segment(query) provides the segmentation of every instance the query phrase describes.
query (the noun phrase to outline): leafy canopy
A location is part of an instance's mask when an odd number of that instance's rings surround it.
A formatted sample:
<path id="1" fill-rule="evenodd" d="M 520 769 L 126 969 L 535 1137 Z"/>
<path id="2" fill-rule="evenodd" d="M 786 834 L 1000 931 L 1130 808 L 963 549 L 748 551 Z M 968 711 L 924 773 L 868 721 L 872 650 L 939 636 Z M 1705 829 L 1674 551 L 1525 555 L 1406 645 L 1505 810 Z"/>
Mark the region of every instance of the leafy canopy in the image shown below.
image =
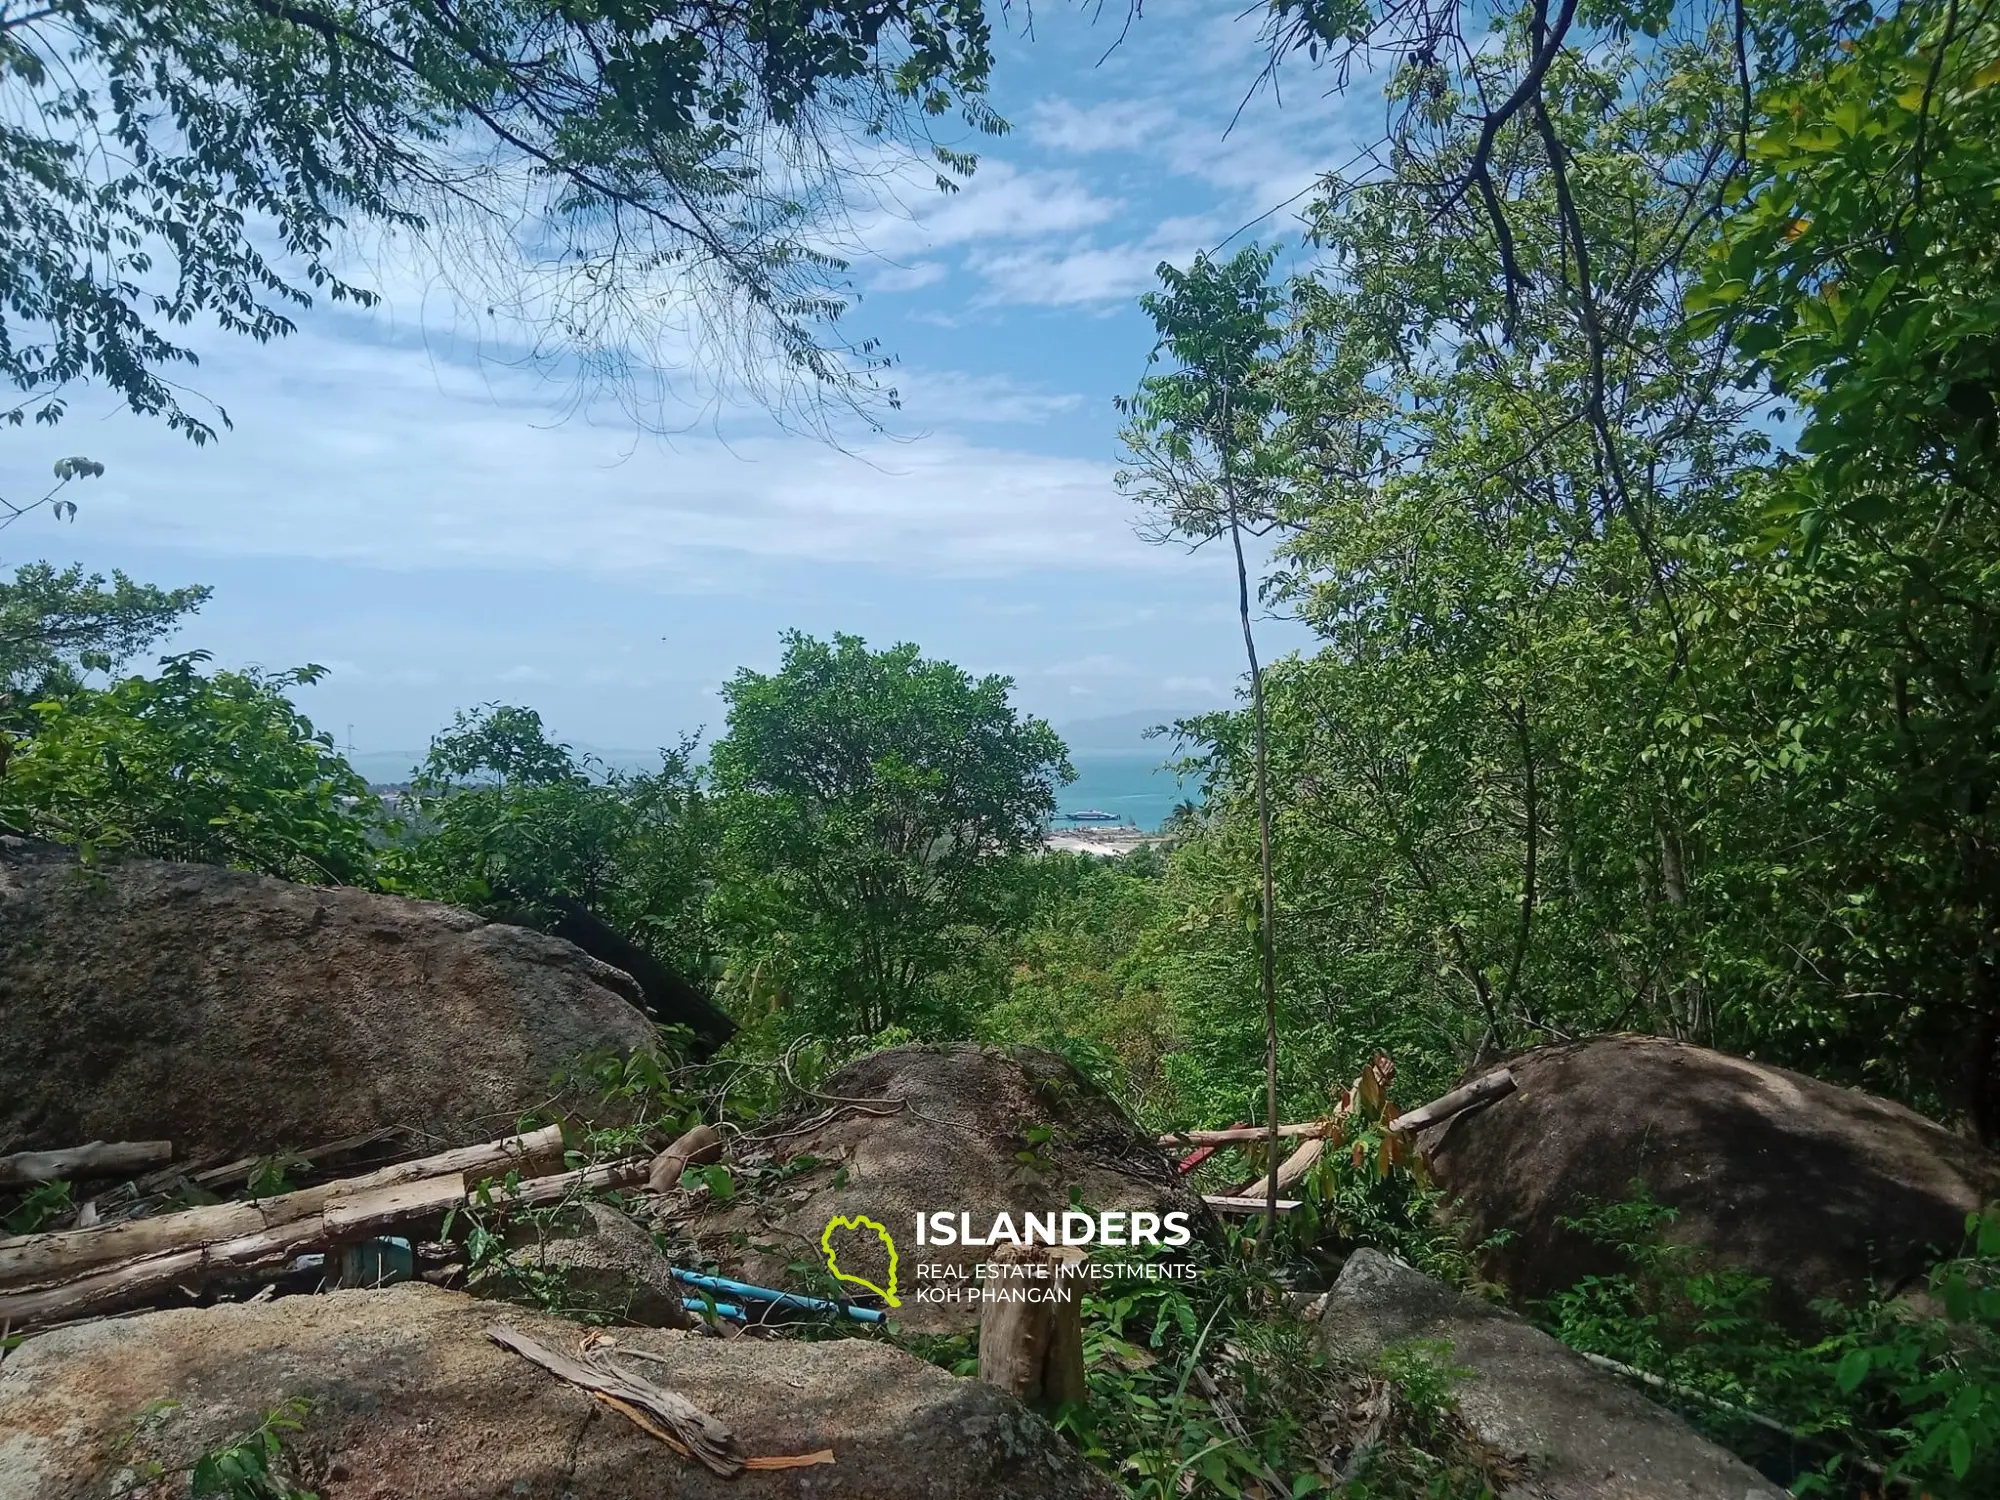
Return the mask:
<path id="1" fill-rule="evenodd" d="M 316 682 L 325 670 L 312 665 L 285 672 L 199 672 L 208 653 L 194 652 L 165 658 L 158 678 L 129 677 L 102 690 L 85 689 L 32 705 L 39 722 L 32 737 L 17 748 L 0 784 L 0 819 L 31 834 L 77 845 L 86 858 L 113 850 L 249 869 L 307 882 L 370 884 L 375 803 L 365 783 L 289 700 L 288 690 Z"/>
<path id="2" fill-rule="evenodd" d="M 1015 858 L 1036 847 L 1059 788 L 1075 776 L 1060 740 L 1043 720 L 1017 714 L 1009 703 L 1010 678 L 974 678 L 949 663 L 924 659 L 913 644 L 872 652 L 862 639 L 844 634 L 825 642 L 791 631 L 775 674 L 742 669 L 724 686 L 728 731 L 712 748 L 711 771 L 722 835 L 722 875 L 713 909 L 734 954 L 732 980 L 753 1004 L 791 1010 L 786 1027 L 874 1031 L 890 1025 L 927 1026 L 939 1021 L 937 980 L 957 958 L 952 932 L 991 917 L 1007 900 L 1006 874 Z"/>
<path id="3" fill-rule="evenodd" d="M 956 106 L 976 128 L 999 128 L 983 100 L 991 40 L 980 0 L 825 0 L 748 9 L 722 1 L 383 0 L 354 6 L 318 0 L 5 0 L 0 13 L 0 375 L 22 394 L 4 420 L 59 421 L 73 385 L 89 380 L 201 442 L 228 418 L 189 407 L 171 370 L 196 361 L 184 328 L 199 319 L 261 341 L 284 335 L 315 294 L 366 306 L 376 295 L 350 276 L 347 245 L 366 232 L 415 252 L 443 274 L 473 316 L 500 313 L 528 324 L 532 356 L 565 373 L 615 380 L 643 400 L 632 379 L 709 360 L 768 386 L 770 364 L 815 388 L 851 393 L 873 364 L 872 346 L 843 347 L 832 335 L 843 304 L 840 261 L 822 248 L 860 169 L 921 152 L 945 187 L 972 159 L 931 141 L 931 123 Z"/>

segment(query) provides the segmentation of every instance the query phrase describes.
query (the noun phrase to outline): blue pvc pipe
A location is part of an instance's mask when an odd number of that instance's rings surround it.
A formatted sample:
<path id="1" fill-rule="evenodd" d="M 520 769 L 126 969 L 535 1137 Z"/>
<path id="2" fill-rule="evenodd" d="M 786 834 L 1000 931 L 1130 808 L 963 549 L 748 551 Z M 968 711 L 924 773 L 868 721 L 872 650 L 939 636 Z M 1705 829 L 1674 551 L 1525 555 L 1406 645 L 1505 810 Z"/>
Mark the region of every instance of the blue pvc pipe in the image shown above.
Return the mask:
<path id="1" fill-rule="evenodd" d="M 859 1322 L 882 1323 L 887 1315 L 882 1310 L 862 1307 L 765 1288 L 720 1277 L 707 1276 L 677 1268 L 671 1268 L 671 1275 L 682 1283 L 713 1292 L 720 1292 L 796 1310 L 825 1314 L 844 1315 Z"/>
<path id="2" fill-rule="evenodd" d="M 715 1316 L 737 1321 L 748 1321 L 747 1315 L 743 1308 L 733 1304 L 717 1302 L 713 1304 L 712 1310 Z M 710 1304 L 702 1299 L 684 1298 L 683 1305 L 686 1310 L 701 1316 L 707 1316 L 711 1310 Z"/>

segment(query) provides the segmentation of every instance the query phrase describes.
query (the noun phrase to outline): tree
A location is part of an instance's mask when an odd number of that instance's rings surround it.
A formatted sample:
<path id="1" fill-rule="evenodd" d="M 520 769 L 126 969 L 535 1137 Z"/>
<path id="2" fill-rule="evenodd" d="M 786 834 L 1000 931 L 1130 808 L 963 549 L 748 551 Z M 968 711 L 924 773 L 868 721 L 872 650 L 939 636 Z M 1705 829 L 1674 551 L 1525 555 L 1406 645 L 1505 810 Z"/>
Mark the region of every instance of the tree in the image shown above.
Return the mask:
<path id="1" fill-rule="evenodd" d="M 1243 542 L 1246 530 L 1261 536 L 1275 527 L 1276 475 L 1265 438 L 1275 409 L 1266 354 L 1279 336 L 1271 321 L 1283 302 L 1266 280 L 1275 253 L 1248 246 L 1226 263 L 1199 254 L 1186 273 L 1164 263 L 1158 269 L 1164 290 L 1140 299 L 1160 335 L 1152 358 L 1167 356 L 1179 367 L 1171 373 L 1144 378 L 1136 395 L 1120 406 L 1131 418 L 1122 436 L 1133 466 L 1120 475 L 1122 485 L 1159 510 L 1167 533 L 1188 538 L 1196 547 L 1226 534 L 1233 549 L 1241 630 L 1248 664 L 1255 749 L 1254 785 L 1261 880 L 1259 946 L 1266 1043 L 1266 1107 L 1270 1160 L 1276 1162 L 1279 1120 L 1275 907 L 1264 685 L 1252 624 L 1250 583 Z M 1267 1204 L 1259 1238 L 1268 1244 L 1277 1211 L 1276 1169 L 1267 1174 Z"/>
<path id="2" fill-rule="evenodd" d="M 538 712 L 497 703 L 456 715 L 452 726 L 435 737 L 414 779 L 407 834 L 383 859 L 385 879 L 398 890 L 490 912 L 574 902 L 686 978 L 700 977 L 710 959 L 704 908 L 710 881 L 714 832 L 691 740 L 662 751 L 659 770 L 633 774 L 603 765 L 549 739 Z"/>
<path id="3" fill-rule="evenodd" d="M 791 631 L 775 674 L 742 669 L 724 686 L 728 732 L 712 747 L 711 774 L 723 836 L 724 877 L 716 892 L 715 913 L 731 954 L 732 981 L 754 1006 L 788 1011 L 780 1027 L 873 1033 L 891 1025 L 931 1031 L 946 1023 L 935 981 L 956 962 L 954 931 L 991 919 L 1004 908 L 1012 861 L 1038 846 L 1058 788 L 1075 777 L 1060 740 L 1043 720 L 1017 714 L 1009 703 L 1010 678 L 973 677 L 906 644 L 872 652 L 860 638 L 838 634 L 828 643 Z"/>
<path id="4" fill-rule="evenodd" d="M 128 851 L 169 859 L 225 865 L 317 883 L 368 884 L 372 872 L 376 806 L 366 784 L 288 699 L 287 691 L 317 681 L 325 670 L 312 665 L 281 673 L 197 671 L 209 656 L 196 652 L 164 658 L 158 678 L 129 677 L 101 690 L 85 689 L 32 705 L 39 724 L 0 777 L 0 820 L 34 835 L 77 845 L 87 859 L 103 851 Z"/>
<path id="5" fill-rule="evenodd" d="M 534 359 L 565 374 L 614 380 L 717 361 L 773 399 L 772 368 L 803 378 L 807 389 L 854 396 L 880 362 L 872 345 L 838 341 L 842 262 L 828 251 L 850 179 L 925 157 L 941 187 L 971 168 L 971 158 L 933 142 L 930 123 L 956 106 L 976 128 L 999 128 L 983 101 L 991 38 L 979 0 L 815 0 L 803 5 L 523 3 L 518 0 L 393 0 L 358 6 L 315 0 L 0 0 L 0 75 L 11 103 L 0 125 L 0 372 L 23 396 L 4 419 L 56 422 L 74 382 L 101 382 L 134 412 L 160 416 L 198 442 L 214 436 L 215 422 L 187 406 L 169 371 L 196 358 L 178 330 L 199 317 L 261 341 L 284 335 L 315 293 L 366 305 L 375 295 L 347 274 L 346 242 L 367 231 L 425 248 L 475 315 L 501 313 L 528 325 Z"/>
<path id="6" fill-rule="evenodd" d="M 77 687 L 85 671 L 113 671 L 176 628 L 181 620 L 207 601 L 212 591 L 203 585 L 167 590 L 137 583 L 116 570 L 109 581 L 74 566 L 59 571 L 45 562 L 18 567 L 11 582 L 0 582 L 0 696 L 0 717 L 22 728 L 21 712 L 28 702 Z"/>

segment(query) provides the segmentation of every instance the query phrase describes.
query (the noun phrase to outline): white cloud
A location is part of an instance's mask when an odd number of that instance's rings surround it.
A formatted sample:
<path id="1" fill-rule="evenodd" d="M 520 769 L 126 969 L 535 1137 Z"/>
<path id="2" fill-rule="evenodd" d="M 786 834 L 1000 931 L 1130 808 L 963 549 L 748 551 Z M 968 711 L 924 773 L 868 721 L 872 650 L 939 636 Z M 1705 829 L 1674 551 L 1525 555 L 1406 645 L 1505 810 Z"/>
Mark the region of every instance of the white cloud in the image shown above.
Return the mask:
<path id="1" fill-rule="evenodd" d="M 1117 200 L 1097 193 L 1076 172 L 1027 170 L 1001 159 L 988 159 L 956 193 L 919 199 L 914 207 L 898 206 L 856 224 L 854 241 L 877 256 L 896 257 L 934 252 L 953 246 L 1012 240 L 1029 240 L 1081 231 L 1111 220 L 1122 208 Z"/>
<path id="2" fill-rule="evenodd" d="M 1047 149 L 1083 154 L 1113 151 L 1131 151 L 1154 145 L 1177 125 L 1174 113 L 1160 101 L 1128 99 L 1081 106 L 1067 99 L 1057 98 L 1040 101 L 1028 112 L 1025 132 L 1029 140 Z"/>
<path id="3" fill-rule="evenodd" d="M 212 385 L 238 422 L 221 444 L 194 450 L 156 425 L 118 418 L 94 430 L 88 448 L 110 468 L 86 499 L 96 520 L 134 541 L 222 556 L 319 559 L 389 567 L 492 566 L 608 573 L 667 572 L 679 587 L 736 587 L 730 557 L 873 563 L 974 576 L 1037 568 L 1157 568 L 1163 559 L 1134 536 L 1129 504 L 1114 491 L 1111 464 L 979 443 L 949 430 L 908 443 L 875 437 L 846 451 L 764 426 L 745 435 L 724 427 L 656 442 L 582 420 L 546 426 L 548 392 L 531 377 L 504 369 L 468 370 L 410 349 L 368 346 L 303 331 L 280 347 L 241 347 Z M 999 380 L 947 375 L 934 380 L 936 408 L 1029 422 L 1076 401 Z"/>
<path id="4" fill-rule="evenodd" d="M 988 280 L 987 301 L 1016 305 L 1075 306 L 1124 301 L 1156 285 L 1157 266 L 1163 261 L 1184 263 L 1219 237 L 1216 220 L 1174 218 L 1163 221 L 1143 239 L 1104 246 L 1082 243 L 1067 246 L 975 254 L 969 263 Z"/>
<path id="5" fill-rule="evenodd" d="M 939 262 L 927 261 L 904 266 L 887 265 L 872 277 L 869 289 L 875 292 L 889 294 L 915 291 L 935 284 L 945 279 L 948 274 L 947 268 Z"/>

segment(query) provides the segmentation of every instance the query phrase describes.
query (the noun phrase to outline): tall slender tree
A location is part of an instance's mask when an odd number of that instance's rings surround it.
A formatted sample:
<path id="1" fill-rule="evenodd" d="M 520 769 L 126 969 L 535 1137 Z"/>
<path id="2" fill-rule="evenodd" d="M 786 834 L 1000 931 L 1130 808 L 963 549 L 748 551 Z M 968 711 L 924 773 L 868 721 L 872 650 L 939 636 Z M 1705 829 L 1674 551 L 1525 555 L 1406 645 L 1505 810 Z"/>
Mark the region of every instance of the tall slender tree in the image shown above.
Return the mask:
<path id="1" fill-rule="evenodd" d="M 1178 539 L 1197 547 L 1227 535 L 1235 565 L 1238 611 L 1249 674 L 1255 746 L 1255 784 L 1260 860 L 1259 955 L 1265 1038 L 1265 1082 L 1269 1164 L 1260 1243 L 1268 1243 L 1276 1213 L 1278 1129 L 1278 1040 L 1274 890 L 1266 709 L 1253 623 L 1245 536 L 1267 535 L 1279 522 L 1277 503 L 1282 493 L 1269 434 L 1275 412 L 1269 355 L 1280 334 L 1272 319 L 1284 303 L 1267 278 L 1276 252 L 1251 245 L 1224 262 L 1201 253 L 1185 271 L 1164 262 L 1157 270 L 1163 287 L 1140 300 L 1159 332 L 1151 361 L 1171 360 L 1174 370 L 1143 378 L 1135 395 L 1118 403 L 1128 420 L 1122 436 L 1130 465 L 1120 474 L 1121 485 L 1151 508 L 1159 540 Z"/>

